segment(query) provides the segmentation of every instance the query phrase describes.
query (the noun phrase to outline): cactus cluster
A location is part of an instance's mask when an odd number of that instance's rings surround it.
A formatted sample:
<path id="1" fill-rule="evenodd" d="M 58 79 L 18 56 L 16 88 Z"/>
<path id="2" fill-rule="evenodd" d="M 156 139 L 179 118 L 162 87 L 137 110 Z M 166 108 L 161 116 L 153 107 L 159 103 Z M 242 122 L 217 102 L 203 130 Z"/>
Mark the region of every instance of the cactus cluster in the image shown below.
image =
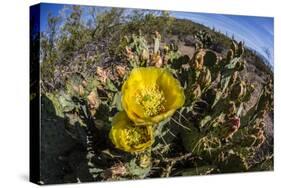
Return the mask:
<path id="1" fill-rule="evenodd" d="M 194 34 L 194 38 L 197 40 L 196 47 L 197 48 L 206 48 L 210 47 L 210 44 L 211 46 L 213 40 L 209 33 L 204 30 L 200 30 L 198 31 Z"/>
<path id="2" fill-rule="evenodd" d="M 67 120 L 68 130 L 84 144 L 87 149 L 87 163 L 89 171 L 94 181 L 132 179 L 152 177 L 163 177 L 230 172 L 239 172 L 259 170 L 268 170 L 272 168 L 273 153 L 257 157 L 266 140 L 266 116 L 273 112 L 273 86 L 271 77 L 263 86 L 261 92 L 254 105 L 249 110 L 245 106 L 251 99 L 255 86 L 242 77 L 241 72 L 245 69 L 247 62 L 243 59 L 244 47 L 242 42 L 233 41 L 225 57 L 207 48 L 212 39 L 203 31 L 195 36 L 202 42 L 197 47 L 195 52 L 190 59 L 186 54 L 181 54 L 176 44 L 163 44 L 159 33 L 155 32 L 150 45 L 142 34 L 125 37 L 120 47 L 123 51 L 118 65 L 113 64 L 108 67 L 97 67 L 95 77 L 88 77 L 82 73 L 73 73 L 68 75 L 65 89 L 57 94 L 63 115 Z M 173 112 L 172 116 L 167 116 L 154 126 L 147 128 L 151 133 L 149 137 L 153 136 L 153 144 L 150 140 L 147 147 L 131 152 L 132 143 L 138 140 L 147 139 L 140 137 L 130 140 L 130 145 L 116 143 L 110 134 L 115 114 L 124 111 L 124 95 L 122 87 L 132 71 L 140 67 L 152 67 L 167 71 L 180 83 L 184 93 L 184 104 Z M 128 134 L 141 135 L 139 130 L 144 131 L 140 128 L 134 128 L 133 131 L 124 131 Z M 135 124 L 130 115 L 127 120 L 128 124 Z M 114 134 L 121 135 L 120 129 L 116 129 Z M 174 92 L 172 87 L 169 92 Z"/>

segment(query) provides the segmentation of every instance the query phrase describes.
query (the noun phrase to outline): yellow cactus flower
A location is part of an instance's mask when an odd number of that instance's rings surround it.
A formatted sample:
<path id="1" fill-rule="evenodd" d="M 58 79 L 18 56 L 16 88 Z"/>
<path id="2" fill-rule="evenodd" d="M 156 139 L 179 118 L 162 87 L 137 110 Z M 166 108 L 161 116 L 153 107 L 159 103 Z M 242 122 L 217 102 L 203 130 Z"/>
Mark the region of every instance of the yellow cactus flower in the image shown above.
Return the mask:
<path id="1" fill-rule="evenodd" d="M 153 130 L 151 126 L 134 126 L 124 111 L 120 112 L 118 112 L 114 117 L 112 121 L 112 126 L 111 130 L 109 134 L 109 138 L 110 138 L 115 147 L 121 150 L 132 153 L 133 152 L 138 152 L 143 151 L 152 145 L 154 141 L 153 134 Z"/>
<path id="2" fill-rule="evenodd" d="M 173 115 L 175 111 L 183 105 L 185 101 L 185 97 L 183 89 L 181 86 L 179 81 L 173 77 L 171 73 L 165 69 L 153 67 L 142 67 L 140 68 L 136 68 L 132 70 L 128 78 L 125 82 L 122 87 L 122 104 L 123 108 L 126 112 L 129 118 L 137 125 L 155 124 L 160 122 Z"/>

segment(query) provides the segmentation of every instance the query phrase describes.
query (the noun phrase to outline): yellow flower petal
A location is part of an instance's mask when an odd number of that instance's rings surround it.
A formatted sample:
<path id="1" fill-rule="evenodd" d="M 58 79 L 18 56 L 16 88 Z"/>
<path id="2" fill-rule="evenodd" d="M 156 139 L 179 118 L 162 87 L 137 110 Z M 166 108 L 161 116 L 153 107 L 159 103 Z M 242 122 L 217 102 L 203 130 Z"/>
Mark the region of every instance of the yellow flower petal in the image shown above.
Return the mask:
<path id="1" fill-rule="evenodd" d="M 109 137 L 112 142 L 115 146 L 117 148 L 124 151 L 129 152 L 136 152 L 143 151 L 152 145 L 154 141 L 153 136 L 152 127 L 150 126 L 144 126 L 140 127 L 133 126 L 132 122 L 130 121 L 125 112 L 118 112 L 114 117 L 112 121 L 112 127 L 109 134 Z"/>
<path id="2" fill-rule="evenodd" d="M 174 78 L 173 77 L 170 72 L 166 71 L 163 71 L 163 73 L 159 79 L 156 81 L 158 81 L 157 83 L 159 86 L 163 91 L 165 95 L 166 101 L 165 107 L 168 109 L 175 109 L 179 108 L 183 105 L 185 101 L 185 97 L 183 88 L 181 86 L 179 81 Z"/>
<path id="3" fill-rule="evenodd" d="M 169 117 L 173 115 L 175 111 L 183 105 L 185 101 L 185 97 L 183 89 L 181 86 L 179 81 L 175 79 L 171 73 L 166 70 L 161 68 L 151 67 L 141 68 L 136 68 L 132 70 L 128 78 L 125 82 L 122 87 L 122 105 L 128 116 L 136 125 L 153 124 L 158 123 Z"/>

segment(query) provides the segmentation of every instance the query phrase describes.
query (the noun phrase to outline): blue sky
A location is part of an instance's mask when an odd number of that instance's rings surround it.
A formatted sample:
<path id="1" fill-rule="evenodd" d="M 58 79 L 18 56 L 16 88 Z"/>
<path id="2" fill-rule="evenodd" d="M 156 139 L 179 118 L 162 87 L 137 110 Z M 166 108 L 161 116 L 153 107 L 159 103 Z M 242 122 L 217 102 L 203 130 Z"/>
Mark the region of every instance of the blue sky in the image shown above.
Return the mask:
<path id="1" fill-rule="evenodd" d="M 40 30 L 42 31 L 46 31 L 48 20 L 48 14 L 50 13 L 55 16 L 58 16 L 60 11 L 64 8 L 64 5 L 60 4 L 53 4 L 43 3 L 42 5 L 41 3 L 40 10 Z"/>
<path id="2" fill-rule="evenodd" d="M 224 33 L 226 33 L 230 36 L 234 35 L 235 39 L 239 41 L 244 41 L 245 45 L 255 50 L 266 58 L 271 64 L 273 67 L 274 55 L 274 19 L 269 17 L 244 16 L 228 15 L 218 14 L 200 13 L 180 12 L 170 11 L 171 16 L 184 19 L 188 19 L 212 28 L 214 27 Z M 40 16 L 41 20 L 40 25 L 40 31 L 46 31 L 48 12 L 52 13 L 52 15 L 59 15 L 60 11 L 65 7 L 61 4 L 45 4 L 45 3 L 41 5 L 41 11 Z M 87 16 L 84 10 L 84 17 Z M 268 50 L 269 54 L 265 52 Z"/>
<path id="3" fill-rule="evenodd" d="M 274 28 L 274 19 L 269 17 L 244 16 L 229 15 L 217 14 L 197 13 L 175 12 L 171 12 L 171 15 L 178 18 L 182 18 L 191 20 L 195 22 L 200 23 L 211 28 L 214 27 L 224 33 L 226 33 L 230 36 L 234 35 L 235 39 L 239 41 L 244 41 L 247 46 L 255 50 L 265 57 L 273 66 L 274 56 L 274 32 L 273 34 Z M 265 50 L 269 50 L 270 54 L 266 54 Z"/>

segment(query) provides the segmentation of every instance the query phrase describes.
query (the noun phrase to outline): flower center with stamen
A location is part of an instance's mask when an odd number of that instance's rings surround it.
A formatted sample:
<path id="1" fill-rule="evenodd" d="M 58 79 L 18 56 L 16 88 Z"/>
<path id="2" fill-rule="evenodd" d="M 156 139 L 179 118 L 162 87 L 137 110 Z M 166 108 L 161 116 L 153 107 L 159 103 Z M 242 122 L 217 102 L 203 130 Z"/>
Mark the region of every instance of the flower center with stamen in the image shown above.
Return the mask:
<path id="1" fill-rule="evenodd" d="M 149 138 L 148 132 L 146 127 L 132 127 L 128 129 L 126 129 L 124 130 L 126 143 L 127 144 L 131 146 L 136 146 L 140 144 L 144 144 L 144 143 L 148 142 Z"/>
<path id="2" fill-rule="evenodd" d="M 136 96 L 136 102 L 143 107 L 144 111 L 144 115 L 147 117 L 151 117 L 157 115 L 161 112 L 165 110 L 164 104 L 165 102 L 164 92 L 160 90 L 158 86 L 153 86 L 151 87 L 147 87 L 139 91 L 137 95 Z"/>

